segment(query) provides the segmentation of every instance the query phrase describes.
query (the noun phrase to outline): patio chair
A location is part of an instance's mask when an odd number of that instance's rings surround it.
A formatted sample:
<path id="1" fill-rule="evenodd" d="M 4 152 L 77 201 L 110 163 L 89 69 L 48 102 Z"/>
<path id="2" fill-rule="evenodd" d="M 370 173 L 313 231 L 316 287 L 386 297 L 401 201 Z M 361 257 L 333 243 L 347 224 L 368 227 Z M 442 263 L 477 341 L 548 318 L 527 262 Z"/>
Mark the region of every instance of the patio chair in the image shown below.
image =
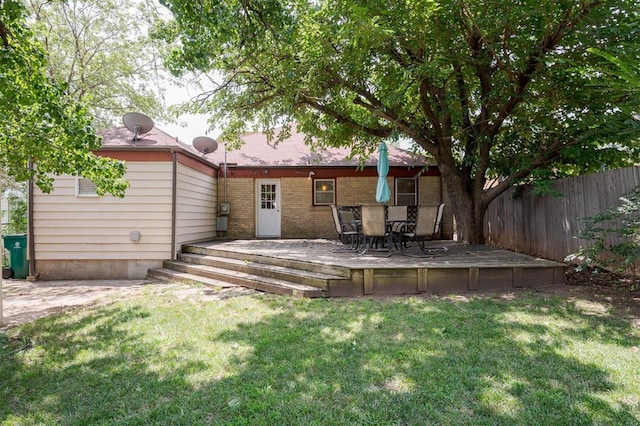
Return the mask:
<path id="1" fill-rule="evenodd" d="M 387 256 L 391 256 L 392 240 L 392 234 L 388 231 L 385 215 L 385 205 L 363 205 L 361 208 L 361 245 L 362 249 L 358 254 L 364 254 L 373 249 L 374 244 L 381 239 L 383 243 L 380 251 L 387 251 Z"/>
<path id="2" fill-rule="evenodd" d="M 391 225 L 390 231 L 392 232 L 393 236 L 397 235 L 405 227 L 408 217 L 407 210 L 407 206 L 402 206 L 392 205 L 387 207 L 387 220 Z M 394 245 L 396 241 L 394 237 Z"/>
<path id="3" fill-rule="evenodd" d="M 447 247 L 427 247 L 425 242 L 439 237 L 444 207 L 444 203 L 437 206 L 428 206 L 422 205 L 418 206 L 417 219 L 414 226 L 405 228 L 403 231 L 399 232 L 401 252 L 404 255 L 412 256 L 405 252 L 406 245 L 406 241 L 411 240 L 418 241 L 421 250 L 423 254 L 430 256 L 447 251 Z"/>
<path id="4" fill-rule="evenodd" d="M 332 215 L 338 237 L 341 243 L 349 247 L 345 250 L 336 250 L 336 252 L 357 250 L 359 246 L 359 232 L 353 223 L 342 222 L 341 217 L 341 213 L 344 215 L 344 211 L 340 213 L 335 205 L 331 205 Z"/>

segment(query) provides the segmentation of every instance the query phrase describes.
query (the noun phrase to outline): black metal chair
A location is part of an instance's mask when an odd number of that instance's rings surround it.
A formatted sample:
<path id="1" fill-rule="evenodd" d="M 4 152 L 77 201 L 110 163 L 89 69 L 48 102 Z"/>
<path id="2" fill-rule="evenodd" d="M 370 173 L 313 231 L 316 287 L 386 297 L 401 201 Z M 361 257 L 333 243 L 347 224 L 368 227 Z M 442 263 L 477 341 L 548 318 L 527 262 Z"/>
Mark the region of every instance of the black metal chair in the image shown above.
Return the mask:
<path id="1" fill-rule="evenodd" d="M 447 247 L 427 247 L 426 241 L 433 240 L 439 237 L 445 203 L 438 206 L 430 206 L 422 205 L 418 206 L 417 218 L 415 224 L 406 228 L 399 233 L 401 251 L 403 255 L 413 256 L 406 252 L 406 241 L 412 240 L 418 242 L 422 253 L 429 257 L 447 251 Z"/>
<path id="2" fill-rule="evenodd" d="M 332 215 L 339 240 L 342 244 L 347 246 L 347 249 L 343 250 L 336 250 L 336 252 L 345 251 L 353 251 L 358 249 L 359 245 L 360 235 L 355 223 L 351 222 L 351 223 L 341 220 L 341 213 L 344 217 L 345 212 L 340 212 L 335 205 L 331 205 Z"/>

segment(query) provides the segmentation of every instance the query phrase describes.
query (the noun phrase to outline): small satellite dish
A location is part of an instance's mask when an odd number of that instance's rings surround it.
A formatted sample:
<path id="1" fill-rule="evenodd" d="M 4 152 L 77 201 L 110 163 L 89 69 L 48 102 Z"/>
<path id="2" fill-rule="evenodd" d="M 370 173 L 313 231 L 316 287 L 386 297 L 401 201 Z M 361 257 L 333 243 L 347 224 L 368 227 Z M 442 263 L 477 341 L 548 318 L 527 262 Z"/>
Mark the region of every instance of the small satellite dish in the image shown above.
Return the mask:
<path id="1" fill-rule="evenodd" d="M 139 135 L 149 132 L 154 126 L 152 119 L 144 114 L 136 112 L 126 113 L 123 117 L 123 122 L 126 128 L 134 133 L 132 141 L 137 143 Z"/>
<path id="2" fill-rule="evenodd" d="M 217 149 L 218 143 L 212 138 L 204 136 L 199 136 L 193 139 L 193 145 L 197 150 L 205 155 L 213 152 Z"/>

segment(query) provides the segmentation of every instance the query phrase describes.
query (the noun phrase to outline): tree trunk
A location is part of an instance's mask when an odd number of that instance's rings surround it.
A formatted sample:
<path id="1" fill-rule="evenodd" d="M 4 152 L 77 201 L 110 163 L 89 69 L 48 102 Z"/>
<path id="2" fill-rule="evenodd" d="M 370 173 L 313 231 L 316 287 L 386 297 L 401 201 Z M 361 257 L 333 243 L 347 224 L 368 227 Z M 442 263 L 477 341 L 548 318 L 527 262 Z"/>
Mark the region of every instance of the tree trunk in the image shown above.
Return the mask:
<path id="1" fill-rule="evenodd" d="M 484 244 L 484 220 L 486 208 L 482 201 L 482 193 L 475 194 L 472 185 L 465 185 L 464 179 L 460 176 L 458 171 L 445 167 L 441 167 L 441 176 L 449 197 L 449 201 L 451 209 L 456 221 L 457 231 L 457 241 L 463 244 Z"/>

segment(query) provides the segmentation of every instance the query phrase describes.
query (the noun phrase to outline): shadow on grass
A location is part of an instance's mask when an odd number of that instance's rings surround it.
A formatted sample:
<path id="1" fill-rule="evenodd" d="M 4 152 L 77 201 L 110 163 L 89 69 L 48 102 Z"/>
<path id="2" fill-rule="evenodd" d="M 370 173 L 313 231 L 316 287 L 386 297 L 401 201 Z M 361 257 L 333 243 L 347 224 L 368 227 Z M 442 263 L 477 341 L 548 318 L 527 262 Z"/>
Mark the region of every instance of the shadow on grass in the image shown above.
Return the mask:
<path id="1" fill-rule="evenodd" d="M 333 300 L 299 300 L 268 296 L 239 298 L 207 304 L 144 307 L 138 299 L 136 306 L 116 305 L 90 312 L 77 320 L 61 317 L 42 320 L 20 329 L 36 336 L 37 351 L 1 360 L 0 422 L 27 424 L 323 424 L 533 424 L 638 424 L 640 409 L 638 397 L 624 396 L 629 384 L 618 382 L 614 369 L 608 369 L 600 358 L 638 370 L 640 362 L 627 357 L 640 342 L 628 323 L 603 315 L 589 315 L 565 299 L 516 301 L 478 300 L 456 303 L 449 300 L 420 298 Z M 175 327 L 165 338 L 152 333 L 160 333 L 169 320 Z M 615 347 L 620 353 L 606 352 Z"/>

